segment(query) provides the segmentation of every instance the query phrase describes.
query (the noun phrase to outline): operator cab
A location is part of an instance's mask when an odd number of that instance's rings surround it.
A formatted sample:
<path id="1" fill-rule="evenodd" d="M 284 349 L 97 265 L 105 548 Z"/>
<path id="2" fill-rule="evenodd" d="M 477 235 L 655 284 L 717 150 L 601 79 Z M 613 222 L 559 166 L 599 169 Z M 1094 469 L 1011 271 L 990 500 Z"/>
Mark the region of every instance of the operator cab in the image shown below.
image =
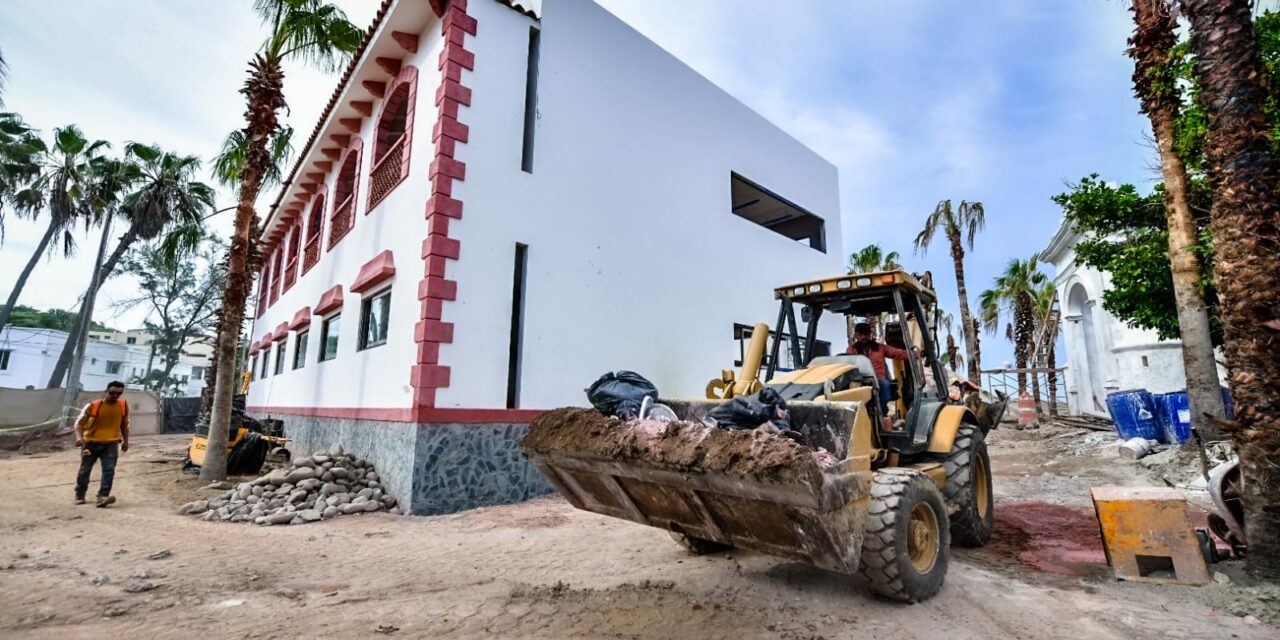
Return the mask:
<path id="1" fill-rule="evenodd" d="M 882 447 L 908 454 L 925 450 L 935 417 L 947 403 L 947 373 L 937 358 L 935 318 L 936 296 L 931 289 L 931 275 L 916 276 L 899 270 L 841 276 L 780 287 L 774 291 L 780 307 L 768 359 L 765 387 L 776 389 L 787 400 L 861 401 L 871 410 Z M 890 420 L 882 420 L 875 373 L 869 358 L 859 355 L 819 355 L 815 352 L 818 324 L 824 315 L 833 315 L 846 327 L 850 317 L 875 318 L 884 333 L 876 341 L 906 350 L 909 357 L 904 361 L 885 359 L 888 368 L 892 373 Z M 777 365 L 784 342 L 797 369 L 780 373 Z"/>

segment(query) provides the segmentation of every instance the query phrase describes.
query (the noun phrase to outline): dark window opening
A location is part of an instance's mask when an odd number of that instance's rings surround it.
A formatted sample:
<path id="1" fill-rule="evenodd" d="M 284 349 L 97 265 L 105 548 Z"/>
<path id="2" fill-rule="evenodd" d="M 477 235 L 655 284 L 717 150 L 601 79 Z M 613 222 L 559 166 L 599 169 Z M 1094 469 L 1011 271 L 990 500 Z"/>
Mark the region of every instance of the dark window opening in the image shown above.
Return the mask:
<path id="1" fill-rule="evenodd" d="M 321 339 L 319 359 L 321 362 L 333 359 L 336 355 L 337 351 L 339 334 L 339 325 L 341 314 L 336 314 L 323 320 L 321 330 Z"/>
<path id="2" fill-rule="evenodd" d="M 106 374 L 117 375 L 120 373 L 123 363 L 119 361 L 107 361 L 105 370 Z"/>
<path id="3" fill-rule="evenodd" d="M 281 375 L 284 370 L 286 348 L 287 340 L 281 340 L 276 344 L 275 365 L 274 375 Z"/>
<path id="4" fill-rule="evenodd" d="M 408 121 L 409 83 L 402 83 L 388 99 L 384 110 L 378 125 L 373 163 L 375 167 L 387 154 L 405 135 Z"/>
<path id="5" fill-rule="evenodd" d="M 382 345 L 387 342 L 390 298 L 391 293 L 389 289 L 363 300 L 361 310 L 359 350 L 363 350 Z"/>
<path id="6" fill-rule="evenodd" d="M 348 154 L 336 178 L 334 195 L 337 208 L 341 208 L 354 193 L 356 182 L 357 158 L 357 154 L 353 152 Z"/>
<path id="7" fill-rule="evenodd" d="M 9 364 L 11 355 L 11 350 L 0 350 L 0 370 L 6 370 L 9 368 Z"/>
<path id="8" fill-rule="evenodd" d="M 307 228 L 307 238 L 308 244 L 317 240 L 320 236 L 323 220 L 324 200 L 324 196 L 318 196 L 315 201 L 308 219 Z M 340 177 L 339 183 L 342 181 Z"/>
<path id="9" fill-rule="evenodd" d="M 301 331 L 296 334 L 295 343 L 295 349 L 292 368 L 295 370 L 303 368 L 305 364 L 309 333 L 308 331 Z"/>
<path id="10" fill-rule="evenodd" d="M 251 374 L 257 374 L 258 370 L 258 356 L 254 355 L 251 359 L 249 370 Z"/>
<path id="11" fill-rule="evenodd" d="M 507 391 L 507 409 L 519 408 L 519 400 L 523 330 L 523 321 L 525 298 L 527 263 L 527 245 L 516 242 L 513 275 L 513 290 L 510 334 Z"/>
<path id="12" fill-rule="evenodd" d="M 752 337 L 754 326 L 736 323 L 733 326 L 733 335 L 738 347 L 738 353 L 734 363 L 734 367 L 741 367 L 745 358 L 746 349 Z M 780 349 L 779 356 L 780 361 L 776 371 L 789 371 L 798 367 L 792 358 L 789 348 Z M 827 341 L 815 340 L 812 357 L 826 356 L 831 355 L 831 343 Z M 767 371 L 770 363 L 770 351 L 768 343 L 760 365 L 761 372 Z M 791 335 L 785 332 L 782 338 L 785 344 L 789 344 Z M 770 330 L 770 342 L 772 341 L 774 332 Z M 802 343 L 805 338 L 801 336 Z"/>
<path id="13" fill-rule="evenodd" d="M 269 347 L 263 350 L 262 359 L 261 378 L 265 379 L 265 378 L 269 377 L 269 366 L 271 350 Z"/>
<path id="14" fill-rule="evenodd" d="M 533 169 L 534 138 L 537 118 L 537 87 L 540 50 L 540 30 L 536 28 L 531 28 L 529 38 L 525 95 L 522 158 L 521 165 L 523 172 L 532 173 Z"/>
<path id="15" fill-rule="evenodd" d="M 811 248 L 825 253 L 825 223 L 823 219 L 751 181 L 731 172 L 731 199 L 732 213 L 794 240 L 807 243 Z"/>
<path id="16" fill-rule="evenodd" d="M 1149 367 L 1149 363 L 1148 356 L 1143 355 L 1141 358 L 1142 366 L 1145 367 Z"/>

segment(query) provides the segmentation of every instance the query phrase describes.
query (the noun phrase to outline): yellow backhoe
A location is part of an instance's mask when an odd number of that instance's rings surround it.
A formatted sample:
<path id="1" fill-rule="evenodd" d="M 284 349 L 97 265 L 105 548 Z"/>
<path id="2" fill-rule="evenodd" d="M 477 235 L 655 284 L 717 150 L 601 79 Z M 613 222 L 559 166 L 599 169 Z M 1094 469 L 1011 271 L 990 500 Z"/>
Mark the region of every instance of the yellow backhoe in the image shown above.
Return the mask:
<path id="1" fill-rule="evenodd" d="M 985 435 L 1004 412 L 1005 398 L 987 404 L 971 396 L 968 406 L 948 391 L 950 375 L 937 358 L 935 295 L 923 278 L 899 270 L 838 276 L 780 287 L 773 292 L 780 305 L 774 331 L 757 324 L 739 374 L 727 370 L 707 387 L 708 400 L 661 400 L 678 418 L 665 424 L 642 418 L 627 422 L 582 409 L 559 409 L 535 419 L 522 445 L 525 454 L 575 507 L 666 529 L 692 553 L 706 553 L 736 546 L 797 560 L 839 572 L 863 574 L 874 591 L 895 599 L 919 602 L 940 589 L 947 570 L 950 544 L 982 546 L 992 534 L 993 496 Z M 900 332 L 909 357 L 898 364 L 889 411 L 882 411 L 873 364 L 866 356 L 822 353 L 817 326 L 824 315 L 845 324 L 848 316 L 878 318 L 885 328 Z M 783 437 L 772 430 L 735 431 L 709 426 L 708 413 L 725 400 L 771 388 L 787 401 L 792 432 Z M 784 349 L 795 370 L 780 367 Z"/>

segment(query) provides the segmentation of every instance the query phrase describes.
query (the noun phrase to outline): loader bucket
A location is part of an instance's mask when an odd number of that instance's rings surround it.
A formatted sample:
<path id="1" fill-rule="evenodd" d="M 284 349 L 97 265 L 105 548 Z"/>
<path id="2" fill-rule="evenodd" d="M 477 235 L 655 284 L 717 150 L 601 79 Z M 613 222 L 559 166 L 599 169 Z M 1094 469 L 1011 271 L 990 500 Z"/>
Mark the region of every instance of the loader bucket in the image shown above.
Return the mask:
<path id="1" fill-rule="evenodd" d="M 705 426 L 701 417 L 718 403 L 706 401 L 664 401 L 681 420 L 669 423 L 643 420 L 624 422 L 589 409 L 567 408 L 546 412 L 534 420 L 521 444 L 524 453 L 574 507 L 741 548 L 751 549 L 845 573 L 857 571 L 871 483 L 869 445 L 854 445 L 856 455 L 850 455 L 850 440 L 855 428 L 870 429 L 860 403 L 789 403 L 792 427 L 803 435 L 804 446 L 780 435 L 758 431 L 733 431 Z"/>

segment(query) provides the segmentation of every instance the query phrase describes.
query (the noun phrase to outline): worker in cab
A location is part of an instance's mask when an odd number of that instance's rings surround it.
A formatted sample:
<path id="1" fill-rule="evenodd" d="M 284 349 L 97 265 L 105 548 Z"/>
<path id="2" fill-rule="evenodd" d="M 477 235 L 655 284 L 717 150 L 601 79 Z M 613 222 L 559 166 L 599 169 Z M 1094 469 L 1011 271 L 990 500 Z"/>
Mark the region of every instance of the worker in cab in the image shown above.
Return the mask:
<path id="1" fill-rule="evenodd" d="M 101 462 L 101 475 L 96 503 L 99 508 L 106 507 L 115 502 L 116 498 L 110 495 L 118 456 L 120 452 L 127 452 L 129 445 L 129 411 L 127 402 L 123 399 L 124 383 L 112 380 L 107 386 L 104 396 L 87 404 L 83 409 L 75 426 L 76 446 L 80 447 L 81 461 L 76 480 L 75 493 L 75 504 L 85 504 L 91 472 L 95 463 Z"/>
<path id="2" fill-rule="evenodd" d="M 866 357 L 870 360 L 877 382 L 881 411 L 881 415 L 887 419 L 892 382 L 889 376 L 886 358 L 904 360 L 908 359 L 908 353 L 904 349 L 877 342 L 872 337 L 870 324 L 864 322 L 860 322 L 855 325 L 853 341 L 845 352 L 848 355 L 861 355 Z"/>

